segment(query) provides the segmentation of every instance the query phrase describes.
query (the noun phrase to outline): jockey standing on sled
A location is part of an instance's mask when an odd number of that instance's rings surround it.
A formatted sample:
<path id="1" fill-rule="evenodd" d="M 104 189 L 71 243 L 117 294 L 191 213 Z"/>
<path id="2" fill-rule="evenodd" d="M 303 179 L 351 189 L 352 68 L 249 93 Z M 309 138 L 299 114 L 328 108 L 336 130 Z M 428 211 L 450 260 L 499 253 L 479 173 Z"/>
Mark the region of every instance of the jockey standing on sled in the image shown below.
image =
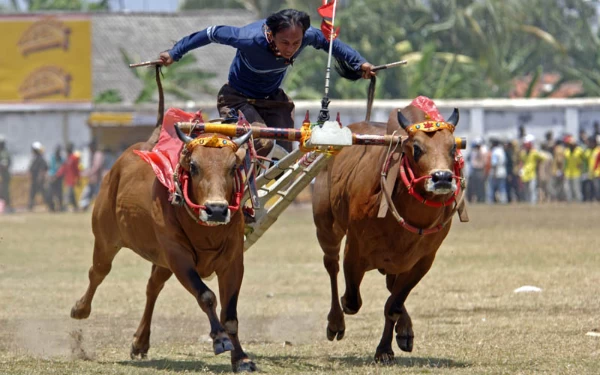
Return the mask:
<path id="1" fill-rule="evenodd" d="M 221 89 L 218 95 L 217 107 L 221 117 L 227 117 L 231 110 L 240 110 L 251 124 L 259 126 L 269 126 L 285 128 L 294 128 L 293 114 L 294 104 L 280 87 L 288 69 L 305 47 L 309 45 L 317 49 L 329 50 L 329 41 L 320 30 L 310 26 L 310 18 L 308 14 L 294 9 L 286 9 L 270 15 L 267 19 L 260 20 L 243 27 L 221 26 L 212 26 L 183 38 L 171 50 L 160 53 L 160 58 L 166 66 L 182 58 L 185 53 L 213 42 L 232 46 L 238 50 L 230 68 L 229 80 Z M 344 61 L 357 72 L 361 71 L 362 78 L 369 79 L 376 74 L 370 70 L 374 67 L 356 51 L 338 40 L 333 41 L 333 54 L 336 59 Z M 266 156 L 274 146 L 272 140 L 261 139 L 256 149 L 259 155 Z M 284 147 L 291 152 L 291 144 L 285 141 Z"/>

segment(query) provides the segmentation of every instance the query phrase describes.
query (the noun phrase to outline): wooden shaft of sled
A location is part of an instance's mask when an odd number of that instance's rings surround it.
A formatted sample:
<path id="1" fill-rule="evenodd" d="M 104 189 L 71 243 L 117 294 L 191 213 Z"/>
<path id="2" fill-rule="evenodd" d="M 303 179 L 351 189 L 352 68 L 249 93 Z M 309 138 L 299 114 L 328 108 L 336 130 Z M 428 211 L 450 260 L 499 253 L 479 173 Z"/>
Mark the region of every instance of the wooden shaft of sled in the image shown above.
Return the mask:
<path id="1" fill-rule="evenodd" d="M 190 129 L 197 130 L 201 132 L 222 134 L 231 137 L 235 137 L 243 135 L 247 133 L 248 127 L 239 126 L 235 124 L 227 124 L 213 123 L 197 124 L 189 122 L 176 123 L 184 132 L 188 133 Z M 302 138 L 302 133 L 299 129 L 279 128 L 273 128 L 254 126 L 250 126 L 254 138 L 262 138 L 295 141 L 300 141 Z"/>
<path id="2" fill-rule="evenodd" d="M 399 61 L 387 64 L 376 66 L 371 69 L 371 71 L 375 72 L 377 71 L 386 69 L 402 65 L 406 65 L 408 61 L 404 60 L 400 60 L 402 61 Z"/>
<path id="3" fill-rule="evenodd" d="M 189 132 L 190 128 L 203 132 L 210 133 L 217 133 L 232 137 L 244 135 L 248 131 L 247 127 L 240 126 L 233 124 L 221 124 L 213 123 L 197 124 L 189 122 L 176 123 L 185 133 Z M 294 141 L 298 141 L 302 140 L 302 132 L 300 129 L 274 128 L 251 126 L 252 133 L 254 138 L 261 138 Z M 384 146 L 397 143 L 401 141 L 402 137 L 398 135 L 381 135 L 359 134 L 354 133 L 352 143 L 356 145 L 379 145 Z"/>
<path id="4" fill-rule="evenodd" d="M 279 198 L 275 204 L 270 208 L 265 216 L 253 228 L 253 232 L 247 235 L 244 244 L 244 251 L 248 250 L 254 243 L 256 243 L 278 218 L 285 209 L 293 202 L 296 197 L 313 179 L 317 174 L 325 165 L 328 158 L 325 154 L 320 154 L 308 167 L 302 167 L 297 163 L 292 167 L 295 169 L 300 169 L 301 174 L 287 190 L 282 192 L 277 192 Z"/>
<path id="5" fill-rule="evenodd" d="M 162 65 L 164 61 L 160 60 L 153 60 L 151 61 L 147 61 L 139 63 L 129 64 L 130 69 L 131 68 L 134 68 L 146 66 L 155 65 Z"/>

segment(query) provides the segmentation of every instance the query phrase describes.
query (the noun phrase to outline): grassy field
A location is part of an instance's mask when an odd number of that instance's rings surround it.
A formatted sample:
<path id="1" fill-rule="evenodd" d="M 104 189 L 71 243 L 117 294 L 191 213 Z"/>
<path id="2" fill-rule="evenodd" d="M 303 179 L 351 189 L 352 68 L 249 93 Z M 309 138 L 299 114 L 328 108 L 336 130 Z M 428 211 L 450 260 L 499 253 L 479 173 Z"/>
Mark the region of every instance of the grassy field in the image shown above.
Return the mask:
<path id="1" fill-rule="evenodd" d="M 384 367 L 373 364 L 372 358 L 383 327 L 383 307 L 387 294 L 384 277 L 375 271 L 366 275 L 362 289 L 364 305 L 358 315 L 346 317 L 346 336 L 341 342 L 327 342 L 325 331 L 330 296 L 328 279 L 314 232 L 310 208 L 291 208 L 246 255 L 246 273 L 239 303 L 240 335 L 243 345 L 263 373 L 282 374 L 319 373 L 384 374 L 600 374 L 600 338 L 585 334 L 600 328 L 600 205 L 551 206 L 470 207 L 471 224 L 455 223 L 430 272 L 410 295 L 406 305 L 412 316 L 415 334 L 414 352 L 405 354 L 396 347 L 396 365 Z M 150 264 L 124 248 L 114 262 L 113 269 L 97 293 L 90 318 L 79 322 L 69 318 L 70 308 L 87 288 L 87 271 L 91 263 L 92 243 L 89 214 L 37 214 L 0 215 L 0 374 L 163 374 L 229 372 L 229 355 L 213 356 L 207 317 L 173 277 L 157 301 L 148 360 L 129 360 L 129 347 L 143 310 Z M 528 284 L 544 289 L 541 293 L 513 293 L 514 289 Z M 215 279 L 208 284 L 216 292 Z"/>

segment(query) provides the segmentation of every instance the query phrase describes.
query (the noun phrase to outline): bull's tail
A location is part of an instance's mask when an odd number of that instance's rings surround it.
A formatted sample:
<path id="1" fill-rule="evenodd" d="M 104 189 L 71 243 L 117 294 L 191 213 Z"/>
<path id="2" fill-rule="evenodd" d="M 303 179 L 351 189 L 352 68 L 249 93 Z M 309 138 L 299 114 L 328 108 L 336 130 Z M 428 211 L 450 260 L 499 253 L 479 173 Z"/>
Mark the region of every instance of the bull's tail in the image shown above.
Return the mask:
<path id="1" fill-rule="evenodd" d="M 159 96 L 159 100 L 157 117 L 157 121 L 154 129 L 148 141 L 150 148 L 153 148 L 158 142 L 164 116 L 164 94 L 161 79 L 161 74 L 160 65 L 155 65 L 156 82 L 157 84 Z"/>
<path id="2" fill-rule="evenodd" d="M 362 72 L 354 70 L 347 62 L 341 59 L 336 59 L 337 64 L 335 68 L 337 72 L 341 77 L 354 81 L 359 80 L 362 76 Z M 367 104 L 367 109 L 365 119 L 366 123 L 370 121 L 372 107 L 374 99 L 376 83 L 376 78 L 374 75 L 371 79 L 368 91 Z"/>

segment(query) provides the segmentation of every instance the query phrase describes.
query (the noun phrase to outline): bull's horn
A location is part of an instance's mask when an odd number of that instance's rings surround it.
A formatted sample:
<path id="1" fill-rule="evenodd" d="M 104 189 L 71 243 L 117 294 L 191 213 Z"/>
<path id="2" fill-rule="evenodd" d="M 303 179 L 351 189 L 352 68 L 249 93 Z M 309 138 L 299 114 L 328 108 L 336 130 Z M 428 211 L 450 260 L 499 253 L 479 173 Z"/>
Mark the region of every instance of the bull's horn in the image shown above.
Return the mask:
<path id="1" fill-rule="evenodd" d="M 459 119 L 459 110 L 456 108 L 454 108 L 454 110 L 450 117 L 447 121 L 448 123 L 454 125 L 452 126 L 457 126 Z"/>
<path id="2" fill-rule="evenodd" d="M 404 116 L 400 110 L 398 110 L 397 113 L 397 118 L 400 125 L 402 129 L 406 129 L 407 127 L 411 125 L 411 122 Z"/>
<path id="3" fill-rule="evenodd" d="M 184 133 L 183 132 L 178 125 L 175 125 L 175 130 L 177 135 L 180 140 L 186 144 L 187 144 L 193 140 L 194 139 L 190 137 Z"/>
<path id="4" fill-rule="evenodd" d="M 252 129 L 245 134 L 245 135 L 232 139 L 232 142 L 236 144 L 239 148 L 240 147 L 247 142 L 250 138 L 252 134 Z"/>

